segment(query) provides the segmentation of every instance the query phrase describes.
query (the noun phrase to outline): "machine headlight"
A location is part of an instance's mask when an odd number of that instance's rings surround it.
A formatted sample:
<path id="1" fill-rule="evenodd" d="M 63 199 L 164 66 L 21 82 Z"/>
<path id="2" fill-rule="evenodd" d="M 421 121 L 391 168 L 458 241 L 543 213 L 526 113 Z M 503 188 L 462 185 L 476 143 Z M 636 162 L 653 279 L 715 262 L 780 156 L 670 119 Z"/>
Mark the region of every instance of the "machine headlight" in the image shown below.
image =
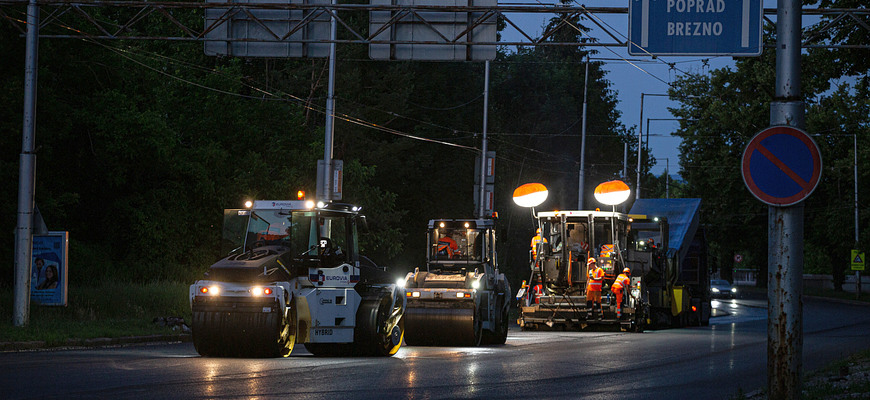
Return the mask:
<path id="1" fill-rule="evenodd" d="M 404 278 L 399 278 L 398 280 L 397 278 L 396 284 L 398 287 L 403 288 L 405 287 L 406 281 Z"/>
<path id="2" fill-rule="evenodd" d="M 416 291 L 414 292 L 412 292 L 412 297 L 417 298 L 421 297 L 420 296 L 420 292 Z"/>
<path id="3" fill-rule="evenodd" d="M 480 285 L 480 281 L 478 280 L 471 282 L 472 289 L 479 289 Z"/>
<path id="4" fill-rule="evenodd" d="M 263 294 L 263 288 L 261 287 L 255 287 L 251 289 L 251 294 L 254 296 L 262 296 Z"/>
<path id="5" fill-rule="evenodd" d="M 201 293 L 210 295 L 215 296 L 220 294 L 220 287 L 216 285 L 211 285 L 213 286 L 206 287 L 202 287 L 200 291 L 201 291 Z"/>
<path id="6" fill-rule="evenodd" d="M 459 293 L 456 293 L 456 297 L 459 298 L 463 298 L 464 296 L 465 295 L 461 292 L 457 292 Z"/>

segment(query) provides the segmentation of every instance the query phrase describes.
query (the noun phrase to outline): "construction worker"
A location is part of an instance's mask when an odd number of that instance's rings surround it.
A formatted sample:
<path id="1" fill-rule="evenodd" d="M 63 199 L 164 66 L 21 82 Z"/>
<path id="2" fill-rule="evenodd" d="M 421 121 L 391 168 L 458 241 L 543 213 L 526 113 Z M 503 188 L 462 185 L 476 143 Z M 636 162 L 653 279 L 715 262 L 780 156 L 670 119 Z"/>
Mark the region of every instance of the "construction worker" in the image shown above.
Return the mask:
<path id="1" fill-rule="evenodd" d="M 453 258 L 455 253 L 458 253 L 458 246 L 456 242 L 450 236 L 446 235 L 438 240 L 437 251 L 437 255 L 445 255 L 449 258 Z"/>
<path id="2" fill-rule="evenodd" d="M 605 274 L 603 269 L 598 266 L 595 258 L 590 257 L 587 261 L 588 276 L 586 290 L 587 314 L 587 320 L 591 320 L 596 307 L 599 311 L 601 316 L 600 318 L 603 319 L 603 311 L 601 307 L 601 294 L 603 282 Z"/>
<path id="3" fill-rule="evenodd" d="M 531 249 L 532 261 L 536 261 L 537 250 L 538 244 L 542 242 L 547 243 L 547 239 L 541 237 L 541 231 L 539 227 L 536 231 L 536 235 L 531 239 Z"/>
<path id="4" fill-rule="evenodd" d="M 618 319 L 621 318 L 622 308 L 623 295 L 625 290 L 630 287 L 630 282 L 631 270 L 627 267 L 623 270 L 622 274 L 618 275 L 611 287 L 611 290 L 614 294 L 616 298 L 617 316 Z"/>

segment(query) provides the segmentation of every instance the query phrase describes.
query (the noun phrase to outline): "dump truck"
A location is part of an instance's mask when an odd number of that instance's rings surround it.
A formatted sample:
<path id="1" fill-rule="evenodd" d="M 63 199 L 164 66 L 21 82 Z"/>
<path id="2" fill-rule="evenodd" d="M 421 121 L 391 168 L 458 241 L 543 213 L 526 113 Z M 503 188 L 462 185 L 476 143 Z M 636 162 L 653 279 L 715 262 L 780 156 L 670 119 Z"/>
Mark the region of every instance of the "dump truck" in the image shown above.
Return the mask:
<path id="1" fill-rule="evenodd" d="M 347 204 L 293 200 L 289 201 L 254 201 L 246 208 L 225 210 L 221 247 L 227 256 L 210 266 L 202 279 L 191 285 L 189 294 L 193 317 L 191 326 L 193 342 L 198 353 L 205 356 L 254 357 L 287 357 L 297 343 L 304 344 L 307 350 L 317 356 L 365 355 L 392 356 L 400 349 L 404 332 L 403 317 L 406 303 L 404 293 L 390 274 L 359 253 L 357 228 L 365 220 L 358 207 Z"/>
<path id="2" fill-rule="evenodd" d="M 546 329 L 617 329 L 640 332 L 649 327 L 699 325 L 708 324 L 710 314 L 709 279 L 706 262 L 703 231 L 698 229 L 699 199 L 642 199 L 637 201 L 629 214 L 603 211 L 565 211 L 537 212 L 536 217 L 542 236 L 535 251 L 530 251 L 530 276 L 517 294 L 520 309 L 519 324 L 523 330 Z M 592 257 L 605 272 L 602 296 L 603 317 L 597 313 L 590 318 L 591 310 L 587 308 L 586 293 L 588 271 L 586 261 Z M 615 279 L 627 267 L 630 271 L 630 287 L 626 290 L 621 316 L 617 318 L 615 298 L 609 290 Z"/>
<path id="3" fill-rule="evenodd" d="M 405 315 L 405 340 L 407 345 L 464 346 L 477 346 L 481 344 L 504 344 L 507 338 L 511 292 L 509 284 L 503 273 L 499 270 L 496 249 L 495 220 L 486 218 L 473 219 L 434 219 L 429 221 L 427 233 L 428 250 L 425 270 L 417 268 L 405 276 L 405 293 L 407 304 Z"/>

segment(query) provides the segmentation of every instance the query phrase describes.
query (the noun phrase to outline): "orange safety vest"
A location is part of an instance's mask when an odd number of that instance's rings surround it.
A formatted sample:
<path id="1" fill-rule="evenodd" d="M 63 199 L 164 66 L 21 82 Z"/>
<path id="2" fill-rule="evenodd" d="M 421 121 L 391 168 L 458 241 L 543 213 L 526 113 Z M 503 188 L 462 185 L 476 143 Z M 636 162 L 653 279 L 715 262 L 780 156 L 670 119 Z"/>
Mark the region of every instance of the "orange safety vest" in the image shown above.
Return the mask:
<path id="1" fill-rule="evenodd" d="M 630 279 L 623 273 L 618 276 L 611 287 L 613 292 L 624 290 L 622 289 L 626 288 L 630 286 Z"/>
<path id="2" fill-rule="evenodd" d="M 437 249 L 438 252 L 445 250 L 447 251 L 449 257 L 453 257 L 454 253 L 458 248 L 458 246 L 452 238 L 448 237 L 443 237 L 437 241 L 439 245 Z"/>
<path id="3" fill-rule="evenodd" d="M 542 241 L 547 244 L 547 239 L 543 238 L 539 235 L 535 235 L 531 240 L 531 247 L 533 258 L 536 259 L 536 255 L 537 245 Z"/>
<path id="4" fill-rule="evenodd" d="M 604 275 L 604 270 L 597 266 L 593 269 L 589 270 L 589 281 L 587 287 L 587 291 L 601 291 Z"/>

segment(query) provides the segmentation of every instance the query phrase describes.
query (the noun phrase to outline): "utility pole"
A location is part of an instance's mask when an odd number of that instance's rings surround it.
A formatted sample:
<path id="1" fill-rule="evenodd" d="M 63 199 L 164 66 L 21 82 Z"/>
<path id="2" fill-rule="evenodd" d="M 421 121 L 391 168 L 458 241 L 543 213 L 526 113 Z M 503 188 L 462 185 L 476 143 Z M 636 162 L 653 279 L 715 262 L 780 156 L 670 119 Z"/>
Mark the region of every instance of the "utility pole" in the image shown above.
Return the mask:
<path id="1" fill-rule="evenodd" d="M 803 269 L 804 203 L 800 202 L 794 205 L 782 207 L 769 206 L 768 271 L 768 387 L 770 399 L 801 399 L 801 371 L 803 338 L 801 301 Z M 800 129 L 804 128 L 804 105 L 801 99 L 800 86 L 801 18 L 801 0 L 778 0 L 777 16 L 776 63 L 776 79 L 775 96 L 770 107 L 770 126 L 785 125 Z"/>
<path id="2" fill-rule="evenodd" d="M 15 235 L 16 244 L 14 274 L 13 325 L 19 327 L 23 327 L 29 324 L 32 247 L 32 242 L 36 156 L 34 152 L 35 132 L 35 113 L 37 97 L 38 48 L 39 10 L 36 0 L 30 0 L 27 9 L 24 106 L 22 141 L 22 150 L 20 156 L 19 189 L 17 224 Z"/>
<path id="3" fill-rule="evenodd" d="M 579 185 L 578 196 L 578 210 L 584 210 L 584 198 L 585 176 L 585 146 L 586 138 L 587 116 L 587 102 L 588 86 L 589 64 L 589 57 L 587 54 L 584 79 L 584 94 L 582 110 L 581 146 L 580 153 Z"/>
<path id="4" fill-rule="evenodd" d="M 853 146 L 854 162 L 853 166 L 854 180 L 854 227 L 855 231 L 854 234 L 855 248 L 858 249 L 859 239 L 859 226 L 858 193 L 858 175 L 857 144 L 857 134 L 853 134 Z M 860 299 L 861 293 L 861 270 L 855 270 L 856 278 L 856 299 Z"/>
<path id="5" fill-rule="evenodd" d="M 324 164 L 322 181 L 323 187 L 323 193 L 319 194 L 321 196 L 320 200 L 327 201 L 332 199 L 333 184 L 332 180 L 333 174 L 333 159 L 334 117 L 335 111 L 334 96 L 336 53 L 337 23 L 335 15 L 331 13 L 330 22 L 330 37 L 328 63 L 328 90 L 326 104 L 326 116 L 324 132 Z M 336 6 L 336 0 L 332 0 L 331 5 Z"/>
<path id="6" fill-rule="evenodd" d="M 485 218 L 486 202 L 486 183 L 487 149 L 488 102 L 490 66 L 489 60 L 485 60 L 484 107 L 482 131 L 482 145 L 480 159 L 480 180 L 479 197 L 478 218 Z"/>

